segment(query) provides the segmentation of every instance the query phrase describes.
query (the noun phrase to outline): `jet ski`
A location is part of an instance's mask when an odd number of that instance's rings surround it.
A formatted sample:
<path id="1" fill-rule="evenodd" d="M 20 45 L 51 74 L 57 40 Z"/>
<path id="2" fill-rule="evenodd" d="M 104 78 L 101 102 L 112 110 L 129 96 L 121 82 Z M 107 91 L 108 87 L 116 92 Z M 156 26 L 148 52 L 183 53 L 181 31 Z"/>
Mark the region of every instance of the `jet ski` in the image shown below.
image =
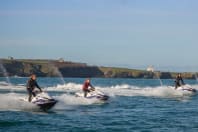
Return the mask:
<path id="1" fill-rule="evenodd" d="M 98 90 L 94 90 L 92 91 L 86 94 L 88 95 L 85 97 L 84 97 L 84 93 L 78 93 L 74 94 L 77 96 L 75 97 L 81 97 L 85 98 L 90 99 L 97 99 L 101 101 L 107 101 L 109 98 L 109 96 Z"/>
<path id="2" fill-rule="evenodd" d="M 176 87 L 171 87 L 175 90 L 180 91 L 185 95 L 194 94 L 198 91 L 197 90 L 193 88 L 189 85 L 185 84 L 187 85 L 182 85 L 182 86 L 175 88 Z"/>
<path id="3" fill-rule="evenodd" d="M 36 96 L 32 98 L 31 103 L 35 104 L 36 105 L 42 110 L 46 111 L 52 108 L 58 101 L 49 96 L 48 94 L 44 92 L 39 92 L 41 93 L 36 93 Z M 28 103 L 28 99 L 22 99 L 23 101 L 27 101 Z"/>
<path id="4" fill-rule="evenodd" d="M 189 85 L 183 85 L 179 87 L 175 90 L 178 90 L 185 91 L 189 92 L 196 93 L 196 89 L 193 88 Z"/>

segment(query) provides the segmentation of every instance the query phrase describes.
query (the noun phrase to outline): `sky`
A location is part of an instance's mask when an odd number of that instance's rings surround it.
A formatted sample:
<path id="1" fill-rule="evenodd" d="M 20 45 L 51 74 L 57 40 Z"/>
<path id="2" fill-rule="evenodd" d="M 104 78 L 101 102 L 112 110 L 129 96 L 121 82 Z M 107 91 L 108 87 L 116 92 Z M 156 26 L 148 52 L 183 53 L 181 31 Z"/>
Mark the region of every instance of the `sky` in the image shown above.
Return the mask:
<path id="1" fill-rule="evenodd" d="M 198 0 L 0 0 L 0 58 L 6 58 L 11 55 L 15 58 L 48 59 L 54 59 L 63 58 L 68 61 L 83 62 L 92 65 L 121 67 L 145 69 L 147 66 L 152 65 L 158 70 L 175 71 L 198 71 L 198 20 Z"/>

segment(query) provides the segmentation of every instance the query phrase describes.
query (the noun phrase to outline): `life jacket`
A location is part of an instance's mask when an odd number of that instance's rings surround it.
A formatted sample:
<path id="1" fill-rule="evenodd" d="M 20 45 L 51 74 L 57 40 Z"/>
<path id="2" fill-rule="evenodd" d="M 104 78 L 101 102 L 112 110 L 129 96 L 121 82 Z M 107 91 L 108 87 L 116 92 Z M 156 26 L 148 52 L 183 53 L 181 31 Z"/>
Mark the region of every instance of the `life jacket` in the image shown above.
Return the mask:
<path id="1" fill-rule="evenodd" d="M 27 89 L 34 90 L 35 88 L 36 87 L 40 89 L 39 85 L 37 84 L 36 80 L 30 79 L 29 78 L 27 85 Z"/>
<path id="2" fill-rule="evenodd" d="M 90 83 L 86 81 L 85 81 L 83 85 L 83 90 L 88 90 L 88 89 L 90 85 Z"/>

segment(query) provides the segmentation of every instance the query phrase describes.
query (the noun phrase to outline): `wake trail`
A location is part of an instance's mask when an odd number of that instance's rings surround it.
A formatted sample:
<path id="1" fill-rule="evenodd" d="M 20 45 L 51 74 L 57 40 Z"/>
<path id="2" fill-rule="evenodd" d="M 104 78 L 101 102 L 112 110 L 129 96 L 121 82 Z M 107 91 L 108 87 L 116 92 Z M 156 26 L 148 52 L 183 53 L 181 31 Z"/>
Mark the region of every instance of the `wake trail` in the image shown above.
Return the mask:
<path id="1" fill-rule="evenodd" d="M 132 85 L 124 84 L 123 85 L 107 86 L 103 87 L 99 86 L 94 87 L 98 90 L 102 91 L 106 94 L 110 96 L 110 100 L 119 96 L 129 97 L 140 96 L 149 97 L 170 98 L 181 98 L 186 97 L 186 94 L 184 97 L 183 93 L 167 86 L 145 87 L 140 87 Z M 86 105 L 90 105 L 100 103 L 97 99 L 89 99 L 76 97 L 75 94 L 77 92 L 82 92 L 82 84 L 70 83 L 65 83 L 67 84 L 48 87 L 44 88 L 44 91 L 49 92 L 52 97 L 59 101 L 58 102 L 55 106 L 54 109 L 65 109 L 69 107 L 67 106 Z M 0 110 L 21 110 L 30 111 L 39 110 L 38 106 L 28 102 L 22 101 L 21 98 L 27 98 L 28 96 L 26 92 L 22 93 L 3 92 L 0 91 Z M 26 91 L 26 90 L 25 86 L 13 85 L 11 86 L 4 83 L 2 85 L 0 82 L 0 90 L 5 89 L 14 89 L 17 91 Z M 198 85 L 192 85 L 193 88 L 198 89 Z"/>

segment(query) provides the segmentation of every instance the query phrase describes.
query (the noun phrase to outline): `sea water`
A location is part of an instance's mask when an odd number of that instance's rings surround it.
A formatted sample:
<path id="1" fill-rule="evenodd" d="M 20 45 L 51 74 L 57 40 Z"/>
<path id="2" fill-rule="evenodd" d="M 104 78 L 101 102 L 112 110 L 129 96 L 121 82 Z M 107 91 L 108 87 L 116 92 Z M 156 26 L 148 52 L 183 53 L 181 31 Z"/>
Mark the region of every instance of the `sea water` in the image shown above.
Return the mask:
<path id="1" fill-rule="evenodd" d="M 184 131 L 198 131 L 198 95 L 190 96 L 184 95 L 180 92 L 170 88 L 169 86 L 174 85 L 174 80 L 162 80 L 163 86 L 161 86 L 159 80 L 151 79 L 146 80 L 142 79 L 107 79 L 93 78 L 92 83 L 96 88 L 104 92 L 110 96 L 110 100 L 104 103 L 97 100 L 91 100 L 75 97 L 75 92 L 80 92 L 84 78 L 64 78 L 65 84 L 63 84 L 61 79 L 57 78 L 38 78 L 37 80 L 40 86 L 54 98 L 59 101 L 54 108 L 47 112 L 43 112 L 36 106 L 30 103 L 21 101 L 20 98 L 27 97 L 27 94 L 25 86 L 28 78 L 11 78 L 10 81 L 12 85 L 6 84 L 6 78 L 0 78 L 0 131 L 37 132 L 62 131 L 82 132 L 86 131 L 95 132 L 121 132 L 146 131 L 150 132 L 169 131 L 173 132 Z M 196 80 L 185 80 L 186 83 L 191 85 L 193 88 L 198 89 L 198 86 Z"/>

